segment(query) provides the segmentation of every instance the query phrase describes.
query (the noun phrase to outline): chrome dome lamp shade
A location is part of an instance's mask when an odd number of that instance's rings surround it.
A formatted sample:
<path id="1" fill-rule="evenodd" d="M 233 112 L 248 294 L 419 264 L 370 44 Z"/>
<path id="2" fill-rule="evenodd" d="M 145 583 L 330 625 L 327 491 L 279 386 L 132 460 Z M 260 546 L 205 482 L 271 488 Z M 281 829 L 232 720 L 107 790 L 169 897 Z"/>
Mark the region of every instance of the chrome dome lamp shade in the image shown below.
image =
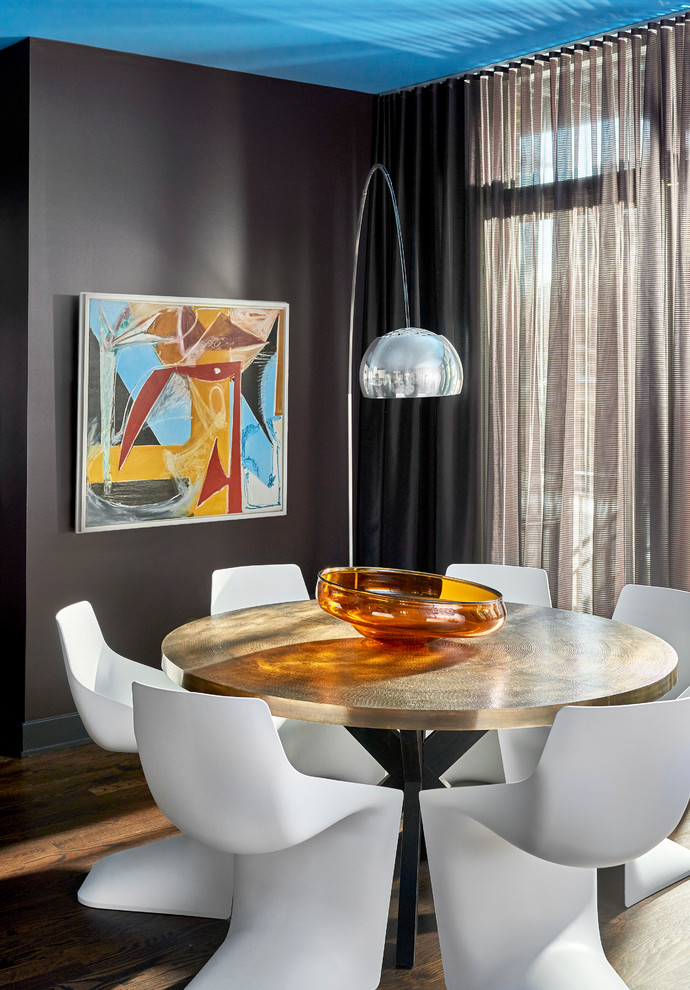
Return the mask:
<path id="1" fill-rule="evenodd" d="M 399 398 L 445 396 L 459 394 L 463 383 L 463 370 L 455 348 L 445 337 L 420 328 L 407 327 L 395 330 L 375 339 L 366 352 L 360 367 L 360 385 L 362 393 L 368 398 Z"/>
<path id="2" fill-rule="evenodd" d="M 351 293 L 349 339 L 348 436 L 349 548 L 350 565 L 353 565 L 354 545 L 353 442 L 353 361 L 354 319 L 359 251 L 365 207 L 371 180 L 377 171 L 381 172 L 389 190 L 395 218 L 402 279 L 406 326 L 376 338 L 368 348 L 360 364 L 359 381 L 362 394 L 368 398 L 407 398 L 448 396 L 460 394 L 463 384 L 463 371 L 461 361 L 454 347 L 446 337 L 421 328 L 411 326 L 406 268 L 398 207 L 390 176 L 385 167 L 378 163 L 371 167 L 366 179 L 360 203 L 356 240 Z"/>

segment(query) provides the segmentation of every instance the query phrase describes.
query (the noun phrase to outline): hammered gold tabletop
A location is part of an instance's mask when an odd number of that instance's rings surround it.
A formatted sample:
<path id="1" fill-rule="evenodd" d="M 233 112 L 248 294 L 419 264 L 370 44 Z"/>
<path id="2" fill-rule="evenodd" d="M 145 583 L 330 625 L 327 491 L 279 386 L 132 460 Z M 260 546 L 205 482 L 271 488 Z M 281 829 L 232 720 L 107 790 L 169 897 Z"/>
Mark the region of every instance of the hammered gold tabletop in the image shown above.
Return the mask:
<path id="1" fill-rule="evenodd" d="M 656 700 L 675 684 L 677 656 L 670 644 L 643 630 L 602 618 L 558 609 L 508 603 L 506 625 L 492 635 L 475 639 L 437 639 L 417 647 L 379 643 L 362 638 L 350 625 L 327 614 L 314 601 L 257 607 L 199 619 L 174 630 L 163 641 L 163 668 L 173 680 L 188 689 L 211 693 L 264 698 L 274 715 L 370 728 L 435 729 L 486 729 L 550 724 L 559 708 L 568 704 L 612 704 Z"/>

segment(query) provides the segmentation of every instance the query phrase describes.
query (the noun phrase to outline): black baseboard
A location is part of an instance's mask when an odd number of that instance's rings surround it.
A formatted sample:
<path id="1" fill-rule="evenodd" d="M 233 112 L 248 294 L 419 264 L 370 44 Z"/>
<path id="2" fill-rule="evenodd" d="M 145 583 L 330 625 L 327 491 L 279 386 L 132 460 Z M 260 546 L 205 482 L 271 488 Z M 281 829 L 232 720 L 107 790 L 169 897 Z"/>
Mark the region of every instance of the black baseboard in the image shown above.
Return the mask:
<path id="1" fill-rule="evenodd" d="M 91 741 L 78 714 L 70 714 L 22 722 L 0 714 L 0 753 L 7 756 L 18 757 L 49 750 L 84 744 Z"/>

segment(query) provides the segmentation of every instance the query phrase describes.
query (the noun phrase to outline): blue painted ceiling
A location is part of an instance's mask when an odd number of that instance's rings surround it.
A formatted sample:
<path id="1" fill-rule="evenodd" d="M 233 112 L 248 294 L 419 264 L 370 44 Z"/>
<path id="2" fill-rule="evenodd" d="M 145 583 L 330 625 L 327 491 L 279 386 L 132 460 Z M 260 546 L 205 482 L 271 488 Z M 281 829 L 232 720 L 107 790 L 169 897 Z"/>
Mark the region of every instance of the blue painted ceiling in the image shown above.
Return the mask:
<path id="1" fill-rule="evenodd" d="M 28 36 L 69 42 L 365 92 L 380 93 L 436 79 L 690 9 L 690 4 L 647 0 L 389 0 L 0 0 L 0 48 Z"/>

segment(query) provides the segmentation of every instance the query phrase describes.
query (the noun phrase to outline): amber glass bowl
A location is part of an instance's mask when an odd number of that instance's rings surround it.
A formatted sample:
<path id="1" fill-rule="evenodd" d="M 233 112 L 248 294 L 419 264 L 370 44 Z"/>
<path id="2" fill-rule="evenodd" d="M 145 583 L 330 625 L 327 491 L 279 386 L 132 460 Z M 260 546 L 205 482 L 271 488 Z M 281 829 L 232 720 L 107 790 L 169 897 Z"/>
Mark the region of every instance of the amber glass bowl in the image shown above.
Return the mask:
<path id="1" fill-rule="evenodd" d="M 379 641 L 422 642 L 435 638 L 483 636 L 496 631 L 505 623 L 506 612 L 501 593 L 482 585 L 461 579 L 421 572 L 383 568 L 355 567 L 333 567 L 321 571 L 318 576 L 316 594 L 319 605 L 330 614 L 349 623 L 365 637 Z"/>

